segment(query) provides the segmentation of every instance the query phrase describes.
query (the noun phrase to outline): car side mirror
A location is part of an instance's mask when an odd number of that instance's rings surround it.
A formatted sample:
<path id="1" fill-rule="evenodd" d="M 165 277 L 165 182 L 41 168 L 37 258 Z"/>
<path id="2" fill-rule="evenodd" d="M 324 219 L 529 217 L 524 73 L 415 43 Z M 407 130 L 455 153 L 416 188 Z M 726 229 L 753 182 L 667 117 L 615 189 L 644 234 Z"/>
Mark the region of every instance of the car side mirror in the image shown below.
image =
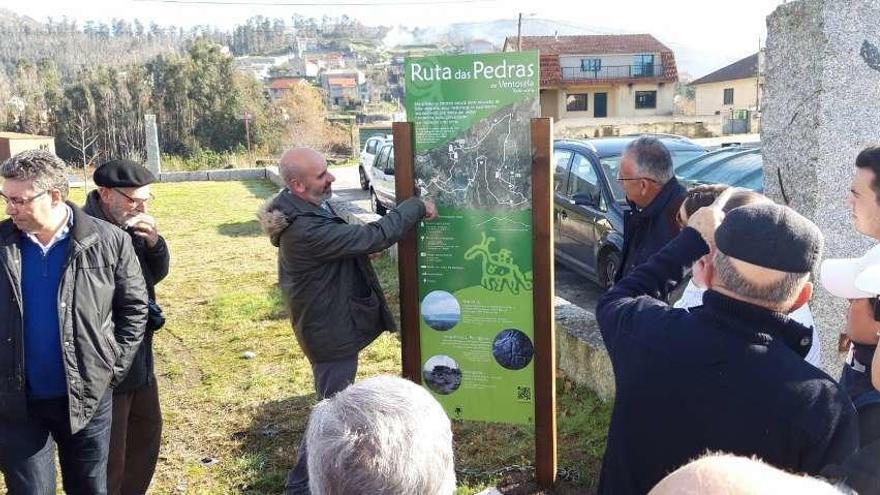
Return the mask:
<path id="1" fill-rule="evenodd" d="M 573 200 L 575 205 L 587 206 L 591 207 L 598 208 L 599 204 L 599 199 L 598 190 L 593 192 L 578 192 L 573 195 Z"/>
<path id="2" fill-rule="evenodd" d="M 393 176 L 395 173 L 395 169 L 393 168 L 387 168 L 383 171 L 385 175 L 389 175 Z"/>

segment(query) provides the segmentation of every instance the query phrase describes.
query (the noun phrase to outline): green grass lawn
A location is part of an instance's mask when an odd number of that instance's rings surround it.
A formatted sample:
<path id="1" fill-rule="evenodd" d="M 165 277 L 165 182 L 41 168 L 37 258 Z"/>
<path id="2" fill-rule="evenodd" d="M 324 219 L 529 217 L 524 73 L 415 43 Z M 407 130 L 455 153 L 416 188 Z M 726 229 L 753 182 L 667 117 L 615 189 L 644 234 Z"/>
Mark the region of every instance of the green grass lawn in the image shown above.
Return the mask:
<path id="1" fill-rule="evenodd" d="M 164 308 L 168 322 L 155 338 L 156 365 L 165 422 L 159 463 L 151 493 L 224 494 L 281 494 L 286 471 L 292 466 L 311 406 L 315 403 L 310 366 L 296 344 L 277 289 L 276 251 L 260 231 L 254 214 L 258 207 L 276 188 L 267 182 L 156 184 L 151 211 L 168 243 L 172 259 L 170 276 L 157 286 L 157 299 Z M 456 459 L 461 495 L 497 484 L 512 487 L 504 493 L 540 493 L 530 483 L 534 438 L 532 429 L 467 422 L 455 424 Z M 587 391 L 559 378 L 559 461 L 564 479 L 554 493 L 588 493 L 594 491 L 611 408 Z M 382 373 L 400 374 L 400 345 L 395 335 L 385 334 L 361 354 L 358 376 L 362 378 Z M 389 300 L 397 312 L 396 266 L 387 256 L 375 261 Z M 75 189 L 70 196 L 81 205 L 83 192 Z M 256 359 L 247 360 L 240 357 L 244 351 L 255 351 Z"/>

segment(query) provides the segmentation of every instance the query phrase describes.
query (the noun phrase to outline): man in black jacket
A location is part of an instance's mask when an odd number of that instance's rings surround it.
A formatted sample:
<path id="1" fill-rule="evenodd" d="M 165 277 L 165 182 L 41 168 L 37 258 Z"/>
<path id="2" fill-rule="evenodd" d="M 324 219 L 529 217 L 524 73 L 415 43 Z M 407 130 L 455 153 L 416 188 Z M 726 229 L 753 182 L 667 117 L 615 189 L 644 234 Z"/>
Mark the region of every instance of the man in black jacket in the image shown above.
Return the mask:
<path id="1" fill-rule="evenodd" d="M 113 416 L 108 467 L 108 492 L 112 495 L 142 494 L 146 492 L 153 476 L 158 458 L 161 437 L 162 421 L 157 384 L 154 372 L 152 344 L 154 332 L 159 329 L 156 311 L 157 306 L 153 305 L 152 314 L 147 325 L 143 342 L 125 379 L 113 391 Z M 148 202 L 152 199 L 150 184 L 156 181 L 154 175 L 140 164 L 126 160 L 111 160 L 97 168 L 93 178 L 98 189 L 89 193 L 83 211 L 97 218 L 110 222 L 128 232 L 143 273 L 149 298 L 155 304 L 155 285 L 165 278 L 169 270 L 170 257 L 166 242 L 158 232 L 155 219 L 147 213 Z"/>
<path id="2" fill-rule="evenodd" d="M 3 177 L 2 198 L 10 218 L 0 223 L 0 410 L 0 466 L 9 494 L 55 493 L 55 444 L 58 448 L 64 489 L 67 494 L 106 494 L 106 470 L 112 410 L 112 388 L 124 378 L 142 340 L 147 317 L 147 290 L 129 236 L 106 222 L 92 218 L 67 201 L 68 187 L 65 163 L 49 151 L 30 150 L 11 157 L 0 168 Z"/>
<path id="3" fill-rule="evenodd" d="M 278 169 L 287 186 L 263 206 L 258 216 L 273 245 L 279 247 L 278 260 L 279 281 L 298 343 L 312 366 L 315 388 L 319 398 L 328 398 L 354 382 L 358 364 L 358 354 L 383 332 L 395 330 L 395 322 L 387 306 L 382 289 L 368 257 L 389 248 L 419 221 L 437 217 L 436 207 L 430 199 L 408 198 L 379 220 L 366 225 L 350 225 L 337 215 L 329 204 L 334 178 L 321 154 L 309 148 L 295 148 L 283 153 Z M 286 495 L 309 494 L 305 447 L 302 443 L 297 464 L 288 475 Z"/>
<path id="4" fill-rule="evenodd" d="M 687 191 L 675 178 L 671 156 L 666 147 L 656 138 L 644 136 L 633 141 L 626 147 L 622 156 L 617 179 L 626 194 L 629 209 L 624 216 L 624 236 L 621 265 L 617 273 L 617 280 L 630 273 L 678 234 L 679 230 L 676 216 Z M 684 272 L 670 274 L 670 279 L 658 288 L 658 296 L 665 299 L 681 280 Z"/>
<path id="5" fill-rule="evenodd" d="M 600 483 L 600 494 L 644 494 L 668 473 L 709 450 L 745 456 L 757 456 L 771 465 L 795 472 L 818 474 L 825 465 L 847 458 L 858 446 L 858 427 L 853 404 L 834 380 L 802 359 L 811 345 L 811 331 L 786 315 L 807 301 L 813 292 L 808 275 L 820 257 L 824 239 L 816 226 L 789 208 L 773 204 L 755 204 L 734 209 L 724 218 L 720 204 L 697 211 L 683 232 L 599 299 L 596 316 L 614 369 L 616 394 Z M 673 308 L 653 297 L 666 281 L 684 267 L 710 252 L 714 255 L 707 269 L 708 287 L 703 307 L 689 311 Z"/>

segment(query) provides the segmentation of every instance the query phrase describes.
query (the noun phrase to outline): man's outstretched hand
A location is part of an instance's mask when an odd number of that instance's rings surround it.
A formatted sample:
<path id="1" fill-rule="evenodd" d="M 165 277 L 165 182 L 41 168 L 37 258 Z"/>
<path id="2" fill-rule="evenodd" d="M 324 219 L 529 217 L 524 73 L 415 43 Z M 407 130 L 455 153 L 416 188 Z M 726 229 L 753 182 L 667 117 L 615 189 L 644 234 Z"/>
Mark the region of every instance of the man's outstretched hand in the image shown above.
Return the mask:
<path id="1" fill-rule="evenodd" d="M 432 220 L 437 218 L 438 214 L 436 206 L 434 202 L 430 199 L 426 198 L 422 198 L 423 204 L 424 202 L 426 212 L 424 218 L 427 220 Z"/>

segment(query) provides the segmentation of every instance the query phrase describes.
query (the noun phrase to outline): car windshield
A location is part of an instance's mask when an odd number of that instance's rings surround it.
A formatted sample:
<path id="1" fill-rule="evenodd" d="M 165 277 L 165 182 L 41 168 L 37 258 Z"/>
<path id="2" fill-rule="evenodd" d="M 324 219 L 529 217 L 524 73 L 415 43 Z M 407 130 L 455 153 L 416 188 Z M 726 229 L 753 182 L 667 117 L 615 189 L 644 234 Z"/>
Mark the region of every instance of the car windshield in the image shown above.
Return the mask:
<path id="1" fill-rule="evenodd" d="M 759 169 L 746 176 L 742 179 L 733 184 L 735 186 L 753 190 L 759 192 L 763 192 L 763 170 Z"/>
<path id="2" fill-rule="evenodd" d="M 692 160 L 680 163 L 679 166 L 675 166 L 675 174 L 682 179 L 687 179 L 696 178 L 701 173 L 714 165 L 719 161 L 744 151 L 743 148 L 724 148 L 704 155 Z"/>
<path id="3" fill-rule="evenodd" d="M 620 165 L 621 155 L 601 157 L 600 162 L 608 179 L 615 200 L 619 202 L 625 201 L 625 194 L 620 184 L 616 179 Z M 673 168 L 675 169 L 682 164 L 694 159 L 706 153 L 702 150 L 696 149 L 685 149 L 683 150 L 671 150 L 670 152 L 673 163 Z"/>
<path id="4" fill-rule="evenodd" d="M 756 173 L 760 174 L 763 162 L 760 153 L 753 153 L 734 158 L 726 162 L 719 164 L 703 173 L 692 177 L 693 179 L 703 183 L 715 183 L 737 185 L 748 177 L 752 177 Z"/>

